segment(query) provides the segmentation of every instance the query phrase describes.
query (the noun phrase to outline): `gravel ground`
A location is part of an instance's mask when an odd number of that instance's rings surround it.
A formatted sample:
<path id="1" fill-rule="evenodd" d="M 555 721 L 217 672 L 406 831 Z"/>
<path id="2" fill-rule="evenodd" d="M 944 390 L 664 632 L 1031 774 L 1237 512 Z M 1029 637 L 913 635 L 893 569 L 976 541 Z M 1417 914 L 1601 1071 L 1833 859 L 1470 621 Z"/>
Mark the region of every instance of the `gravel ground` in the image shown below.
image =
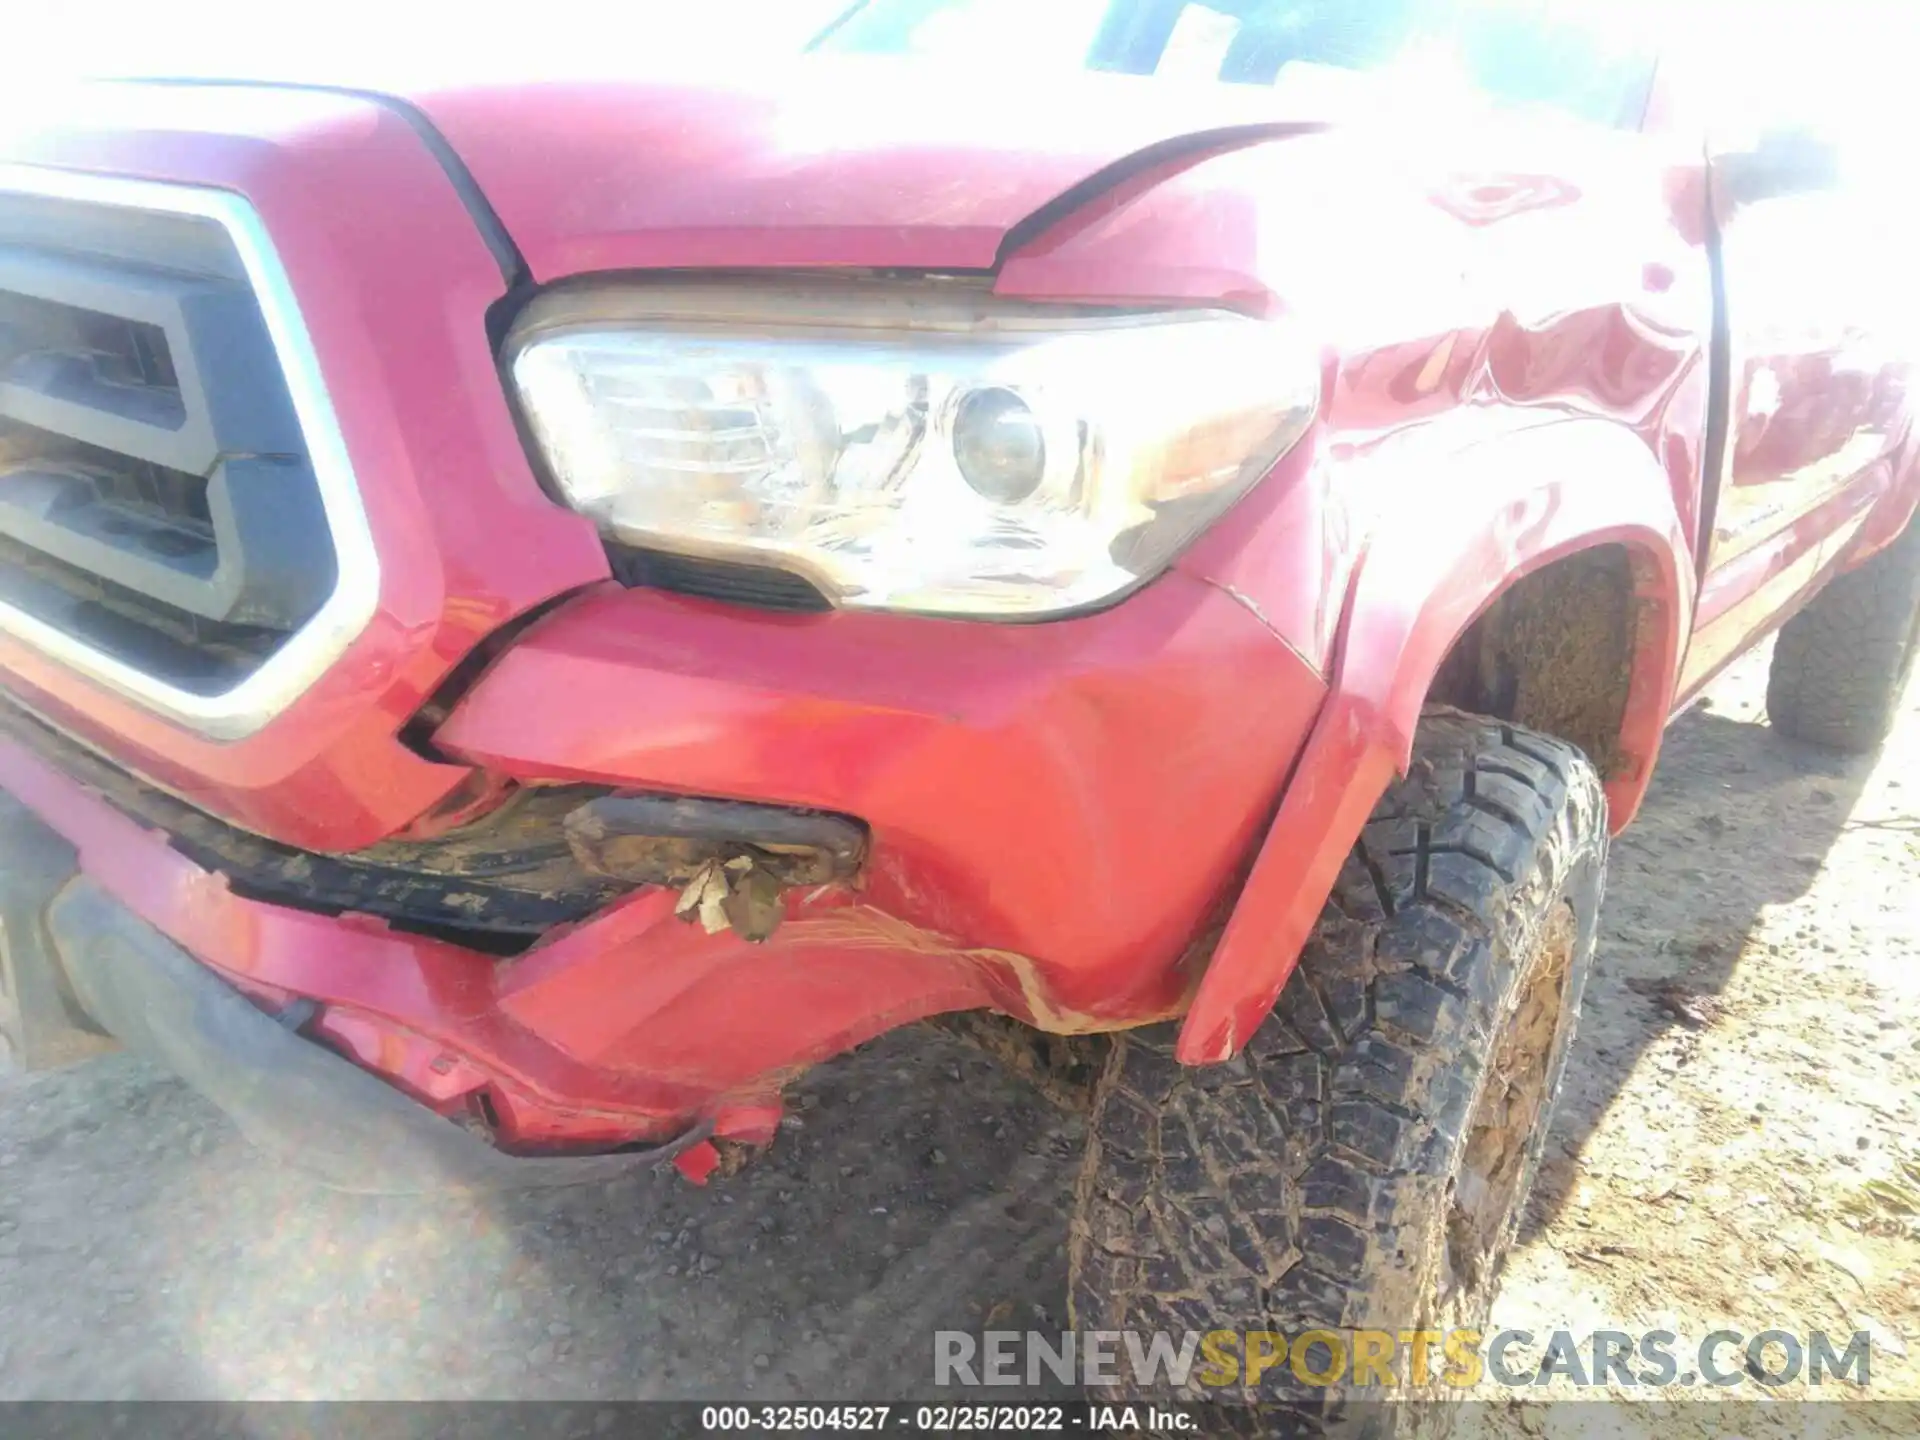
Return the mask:
<path id="1" fill-rule="evenodd" d="M 599 1188 L 483 1201 L 371 1200 L 325 1193 L 263 1162 L 211 1107 L 161 1072 L 124 1056 L 49 1075 L 0 1077 L 0 1398 L 836 1398 L 926 1393 L 935 1327 L 1063 1327 L 1064 1243 L 1078 1128 L 957 1041 L 916 1032 L 891 1037 L 808 1077 L 777 1145 L 743 1173 L 702 1191 L 654 1174 Z M 1920 1398 L 1906 1346 L 1920 1346 L 1920 1235 L 1902 1205 L 1902 1162 L 1920 1179 L 1920 767 L 1920 709 L 1910 700 L 1903 733 L 1877 764 L 1834 761 L 1788 745 L 1759 722 L 1764 661 L 1754 657 L 1675 727 L 1642 820 L 1617 847 L 1602 950 L 1544 1178 L 1496 1312 L 1497 1322 L 1536 1330 L 1613 1328 L 1875 1330 L 1874 1394 Z M 1501 1403 L 1496 1429 L 1545 1434 L 1557 1413 Z"/>

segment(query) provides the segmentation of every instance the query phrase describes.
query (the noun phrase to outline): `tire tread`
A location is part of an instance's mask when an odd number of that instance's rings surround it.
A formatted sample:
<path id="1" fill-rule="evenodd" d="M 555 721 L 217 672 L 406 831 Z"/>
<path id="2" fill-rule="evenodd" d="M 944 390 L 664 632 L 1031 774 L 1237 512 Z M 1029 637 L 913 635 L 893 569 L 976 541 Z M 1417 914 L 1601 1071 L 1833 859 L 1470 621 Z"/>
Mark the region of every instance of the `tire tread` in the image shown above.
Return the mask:
<path id="1" fill-rule="evenodd" d="M 1070 1253 L 1070 1307 L 1078 1329 L 1137 1329 L 1148 1315 L 1194 1330 L 1406 1324 L 1419 1283 L 1401 1251 L 1409 1218 L 1427 1205 L 1471 1105 L 1473 1063 L 1496 1024 L 1500 958 L 1517 948 L 1579 873 L 1595 907 L 1605 859 L 1605 803 L 1599 779 L 1581 752 L 1545 736 L 1451 710 L 1434 710 L 1423 721 L 1409 774 L 1385 795 L 1270 1017 L 1236 1059 L 1215 1068 L 1185 1070 L 1172 1059 L 1170 1026 L 1118 1035 L 1097 1085 Z M 1588 914 L 1567 996 L 1572 1014 L 1593 937 Z M 1181 1122 L 1151 1126 L 1152 1145 L 1140 1145 L 1141 1117 L 1158 1109 Z M 1153 1265 L 1135 1265 L 1140 1219 L 1152 1232 Z"/>

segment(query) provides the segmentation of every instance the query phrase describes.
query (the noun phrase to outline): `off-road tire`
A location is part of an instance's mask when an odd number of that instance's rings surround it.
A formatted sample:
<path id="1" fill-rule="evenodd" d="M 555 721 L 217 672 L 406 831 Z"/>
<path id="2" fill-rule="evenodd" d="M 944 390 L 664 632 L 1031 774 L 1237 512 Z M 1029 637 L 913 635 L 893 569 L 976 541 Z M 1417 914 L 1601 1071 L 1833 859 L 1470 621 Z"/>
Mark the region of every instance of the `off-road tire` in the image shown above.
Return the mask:
<path id="1" fill-rule="evenodd" d="M 1605 799 L 1593 767 L 1578 750 L 1534 731 L 1439 709 L 1423 718 L 1409 775 L 1389 788 L 1340 875 L 1334 894 L 1275 1009 L 1240 1056 L 1225 1065 L 1192 1070 L 1174 1062 L 1171 1026 L 1117 1035 L 1096 1086 L 1070 1249 L 1070 1307 L 1076 1330 L 1200 1331 L 1400 1330 L 1481 1324 L 1533 1180 L 1592 956 L 1607 848 Z M 1222 1406 L 1221 1430 L 1251 1423 L 1250 1433 L 1402 1433 L 1430 1426 L 1438 1407 L 1353 1406 L 1339 1387 L 1304 1387 L 1283 1362 L 1252 1389 L 1202 1384 L 1203 1361 L 1183 1389 L 1190 1398 L 1278 1401 L 1297 1412 L 1295 1425 Z M 1164 1388 L 1123 1382 L 1119 1394 Z"/>
<path id="2" fill-rule="evenodd" d="M 1910 523 L 1899 539 L 1857 569 L 1835 578 L 1781 628 L 1768 673 L 1767 709 L 1772 726 L 1796 740 L 1847 753 L 1873 752 L 1889 735 L 1920 646 L 1920 523 Z"/>

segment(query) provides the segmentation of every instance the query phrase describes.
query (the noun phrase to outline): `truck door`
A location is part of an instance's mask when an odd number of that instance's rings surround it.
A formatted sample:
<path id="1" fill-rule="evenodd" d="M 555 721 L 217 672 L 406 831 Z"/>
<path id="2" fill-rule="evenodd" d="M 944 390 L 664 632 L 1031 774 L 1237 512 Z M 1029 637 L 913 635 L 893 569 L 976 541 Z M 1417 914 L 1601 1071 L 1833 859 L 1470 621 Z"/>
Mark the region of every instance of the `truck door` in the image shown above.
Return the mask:
<path id="1" fill-rule="evenodd" d="M 1845 67 L 1825 64 L 1823 38 L 1803 23 L 1816 9 L 1797 5 L 1769 8 L 1767 29 L 1717 53 L 1706 124 L 1708 180 L 1718 234 L 1725 328 L 1726 429 L 1721 461 L 1703 496 L 1704 566 L 1695 631 L 1682 671 L 1680 696 L 1688 697 L 1824 580 L 1826 566 L 1887 484 L 1905 432 L 1905 374 L 1889 292 L 1906 286 L 1866 161 L 1870 129 L 1851 125 L 1849 96 L 1858 86 L 1873 91 L 1854 53 Z"/>

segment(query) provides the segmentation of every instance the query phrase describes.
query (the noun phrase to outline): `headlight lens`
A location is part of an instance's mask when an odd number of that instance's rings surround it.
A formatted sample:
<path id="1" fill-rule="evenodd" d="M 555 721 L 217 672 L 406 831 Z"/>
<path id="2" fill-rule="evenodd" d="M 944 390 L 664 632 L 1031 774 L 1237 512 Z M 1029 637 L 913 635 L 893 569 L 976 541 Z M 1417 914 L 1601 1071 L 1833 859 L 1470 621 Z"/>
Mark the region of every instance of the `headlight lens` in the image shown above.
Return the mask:
<path id="1" fill-rule="evenodd" d="M 839 604 L 973 616 L 1037 617 L 1100 605 L 1152 577 L 1272 465 L 1309 425 L 1320 395 L 1318 357 L 1288 326 L 1223 312 L 1100 314 L 1010 306 L 983 295 L 925 294 L 889 287 L 820 293 L 666 286 L 551 298 L 531 308 L 510 342 L 511 374 L 562 498 L 619 540 L 647 548 L 773 565 L 801 573 Z"/>

